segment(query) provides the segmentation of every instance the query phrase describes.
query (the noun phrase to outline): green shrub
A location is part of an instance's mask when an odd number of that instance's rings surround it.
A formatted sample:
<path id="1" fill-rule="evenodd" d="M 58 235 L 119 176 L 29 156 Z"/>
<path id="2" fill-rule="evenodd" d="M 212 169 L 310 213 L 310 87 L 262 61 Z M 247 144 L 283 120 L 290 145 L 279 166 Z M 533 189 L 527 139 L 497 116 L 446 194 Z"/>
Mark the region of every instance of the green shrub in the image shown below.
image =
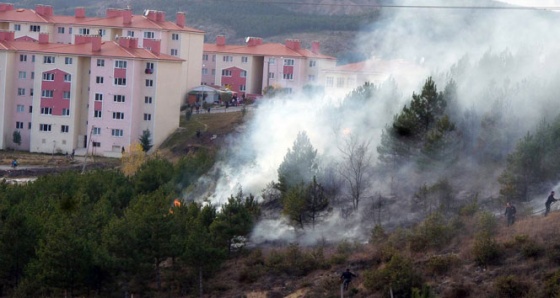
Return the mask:
<path id="1" fill-rule="evenodd" d="M 475 241 L 473 249 L 473 253 L 475 262 L 479 265 L 484 266 L 491 265 L 495 265 L 500 263 L 503 252 L 498 244 L 489 234 L 485 233 L 480 233 L 475 236 Z"/>
<path id="2" fill-rule="evenodd" d="M 431 289 L 429 285 L 424 284 L 421 289 L 417 288 L 413 288 L 412 290 L 411 297 L 414 298 L 431 298 L 435 297 L 432 293 Z"/>
<path id="3" fill-rule="evenodd" d="M 546 297 L 559 297 L 560 295 L 560 270 L 559 270 L 554 273 L 545 279 L 545 285 L 544 283 Z"/>
<path id="4" fill-rule="evenodd" d="M 420 224 L 415 230 L 414 234 L 410 238 L 409 243 L 412 251 L 421 251 L 427 248 L 440 248 L 449 243 L 451 236 L 450 229 L 447 225 L 443 217 L 440 213 L 433 213 L 427 217 L 425 221 Z"/>
<path id="5" fill-rule="evenodd" d="M 367 271 L 364 275 L 364 285 L 368 290 L 381 291 L 388 294 L 390 290 L 392 290 L 394 297 L 410 297 L 413 288 L 418 288 L 422 287 L 422 280 L 420 275 L 416 271 L 411 260 L 399 255 L 394 255 L 389 262 L 385 266 L 378 270 Z"/>
<path id="6" fill-rule="evenodd" d="M 529 285 L 517 279 L 515 276 L 510 275 L 508 276 L 504 276 L 498 277 L 494 283 L 495 292 L 498 297 L 526 297 L 530 289 Z"/>
<path id="7" fill-rule="evenodd" d="M 553 263 L 557 265 L 560 265 L 560 242 L 558 239 L 554 239 L 551 246 L 546 252 L 546 254 L 549 260 Z"/>
<path id="8" fill-rule="evenodd" d="M 495 235 L 497 228 L 497 220 L 495 216 L 491 213 L 486 211 L 483 212 L 478 215 L 477 227 L 477 231 L 480 233 L 484 233 L 490 235 Z"/>
<path id="9" fill-rule="evenodd" d="M 297 244 L 292 244 L 283 252 L 277 251 L 273 251 L 265 261 L 265 265 L 275 272 L 280 273 L 284 273 L 295 276 L 303 276 L 320 266 L 318 262 L 311 254 L 303 252 Z"/>
<path id="10" fill-rule="evenodd" d="M 521 250 L 522 255 L 526 258 L 538 258 L 542 256 L 544 252 L 544 248 L 540 245 L 534 241 L 530 241 L 522 245 Z"/>
<path id="11" fill-rule="evenodd" d="M 372 229 L 370 243 L 376 244 L 386 240 L 387 239 L 387 235 L 385 232 L 384 228 L 380 225 L 377 225 Z"/>
<path id="12" fill-rule="evenodd" d="M 433 256 L 428 260 L 427 265 L 427 269 L 431 272 L 435 274 L 444 274 L 448 272 L 452 267 L 460 262 L 460 259 L 455 255 L 436 255 L 438 256 Z"/>
<path id="13" fill-rule="evenodd" d="M 471 202 L 464 205 L 460 208 L 459 213 L 461 216 L 465 216 L 470 217 L 474 215 L 479 211 L 480 207 L 478 203 L 478 194 Z"/>

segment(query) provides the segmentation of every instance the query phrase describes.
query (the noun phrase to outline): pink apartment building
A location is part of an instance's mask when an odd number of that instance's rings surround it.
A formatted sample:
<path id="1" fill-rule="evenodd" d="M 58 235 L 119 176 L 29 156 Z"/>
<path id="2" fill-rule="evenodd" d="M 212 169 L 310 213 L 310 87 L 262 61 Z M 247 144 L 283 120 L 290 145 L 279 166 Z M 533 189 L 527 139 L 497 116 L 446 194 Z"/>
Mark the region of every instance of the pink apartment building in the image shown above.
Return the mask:
<path id="1" fill-rule="evenodd" d="M 289 39 L 285 44 L 273 43 L 263 43 L 262 38 L 248 37 L 245 45 L 226 45 L 225 36 L 217 36 L 215 44 L 204 44 L 204 52 L 202 58 L 202 85 L 214 85 L 226 87 L 239 93 L 256 94 L 262 94 L 263 90 L 269 86 L 286 89 L 290 91 L 297 91 L 306 85 L 324 85 L 320 76 L 323 69 L 336 67 L 336 58 L 319 53 L 320 47 L 319 42 L 312 42 L 311 49 L 303 49 L 299 40 Z"/>
<path id="2" fill-rule="evenodd" d="M 86 148 L 100 155 L 119 156 L 122 148 L 136 142 L 143 130 L 150 130 L 154 145 L 158 145 L 179 126 L 180 105 L 190 87 L 200 83 L 200 74 L 203 32 L 184 27 L 184 14 L 178 12 L 176 23 L 166 22 L 162 12 L 148 11 L 145 16 L 133 16 L 129 10 L 108 10 L 106 18 L 86 18 L 84 10 L 78 7 L 75 16 L 53 16 L 51 6 L 37 6 L 35 10 L 14 9 L 13 5 L 0 3 L 0 103 L 2 120 L 0 124 L 0 150 L 9 147 L 38 152 L 69 152 Z M 12 135 L 17 129 L 23 138 L 20 147 L 13 143 Z"/>

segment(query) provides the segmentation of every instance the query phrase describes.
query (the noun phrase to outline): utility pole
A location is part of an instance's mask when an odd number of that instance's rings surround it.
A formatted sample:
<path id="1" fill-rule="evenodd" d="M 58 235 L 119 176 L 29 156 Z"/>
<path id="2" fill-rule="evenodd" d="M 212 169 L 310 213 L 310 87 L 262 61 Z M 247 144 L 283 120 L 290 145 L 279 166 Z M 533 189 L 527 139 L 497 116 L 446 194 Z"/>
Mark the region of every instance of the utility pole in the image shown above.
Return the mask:
<path id="1" fill-rule="evenodd" d="M 89 139 L 86 145 L 86 151 L 84 157 L 84 161 L 82 170 L 82 174 L 85 173 L 87 161 L 88 151 L 89 145 L 92 141 L 91 137 L 92 135 L 93 130 L 95 127 L 96 126 L 92 126 L 90 130 Z"/>

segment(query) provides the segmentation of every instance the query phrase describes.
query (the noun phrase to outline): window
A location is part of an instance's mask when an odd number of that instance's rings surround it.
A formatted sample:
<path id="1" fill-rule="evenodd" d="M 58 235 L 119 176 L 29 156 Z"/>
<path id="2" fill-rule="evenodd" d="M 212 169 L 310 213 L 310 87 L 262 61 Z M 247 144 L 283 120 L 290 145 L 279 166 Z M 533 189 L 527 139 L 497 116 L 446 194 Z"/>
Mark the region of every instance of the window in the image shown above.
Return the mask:
<path id="1" fill-rule="evenodd" d="M 70 91 L 63 91 L 63 99 L 70 99 Z"/>
<path id="2" fill-rule="evenodd" d="M 23 129 L 23 122 L 16 122 L 16 129 Z"/>
<path id="3" fill-rule="evenodd" d="M 207 61 L 208 59 L 208 54 L 203 54 L 203 61 Z"/>
<path id="4" fill-rule="evenodd" d="M 26 72 L 24 71 L 19 71 L 18 78 L 21 79 L 25 79 L 26 77 Z"/>
<path id="5" fill-rule="evenodd" d="M 27 60 L 27 55 L 23 54 L 21 54 L 20 57 L 20 62 L 26 62 Z"/>
<path id="6" fill-rule="evenodd" d="M 67 125 L 61 125 L 61 133 L 68 133 L 69 131 L 69 126 Z"/>
<path id="7" fill-rule="evenodd" d="M 146 65 L 146 69 L 148 69 L 153 70 L 154 68 L 154 63 L 150 62 L 147 62 Z"/>
<path id="8" fill-rule="evenodd" d="M 151 31 L 148 31 L 144 32 L 144 38 L 147 39 L 154 39 L 155 37 L 155 33 Z"/>
<path id="9" fill-rule="evenodd" d="M 17 105 L 16 111 L 19 113 L 24 112 L 25 108 L 24 110 L 24 105 Z"/>
<path id="10" fill-rule="evenodd" d="M 344 87 L 344 83 L 345 79 L 343 78 L 337 78 L 337 87 L 340 88 Z"/>
<path id="11" fill-rule="evenodd" d="M 144 121 L 151 121 L 151 114 L 147 113 L 144 113 Z"/>
<path id="12" fill-rule="evenodd" d="M 51 131 L 51 124 L 40 124 L 39 130 L 42 131 Z"/>
<path id="13" fill-rule="evenodd" d="M 172 40 L 179 40 L 179 34 L 175 33 L 172 33 Z"/>
<path id="14" fill-rule="evenodd" d="M 98 31 L 98 35 L 101 36 L 105 36 L 106 34 L 106 29 L 99 29 Z"/>
<path id="15" fill-rule="evenodd" d="M 95 101 L 102 101 L 103 99 L 103 94 L 99 93 L 95 93 Z"/>
<path id="16" fill-rule="evenodd" d="M 241 62 L 244 63 L 248 63 L 248 57 L 246 56 L 242 56 L 241 58 Z"/>
<path id="17" fill-rule="evenodd" d="M 222 76 L 231 77 L 232 73 L 231 74 L 231 70 L 227 70 L 226 69 L 222 70 Z"/>
<path id="18" fill-rule="evenodd" d="M 33 80 L 35 77 L 34 72 L 31 72 L 31 79 Z"/>
<path id="19" fill-rule="evenodd" d="M 123 95 L 114 95 L 114 102 L 125 102 L 125 96 Z"/>
<path id="20" fill-rule="evenodd" d="M 207 68 L 203 68 L 202 71 L 202 75 L 207 75 L 208 73 L 208 69 Z"/>
<path id="21" fill-rule="evenodd" d="M 174 56 L 178 56 L 178 50 L 176 49 L 171 49 L 170 51 L 170 55 Z"/>
<path id="22" fill-rule="evenodd" d="M 149 79 L 146 79 L 145 83 L 146 87 L 152 87 L 153 85 L 153 80 Z"/>
<path id="23" fill-rule="evenodd" d="M 327 77 L 326 80 L 326 84 L 329 88 L 330 87 L 334 86 L 334 81 L 333 77 Z"/>
<path id="24" fill-rule="evenodd" d="M 126 78 L 115 78 L 114 80 L 114 84 L 117 85 L 122 86 L 126 86 Z"/>
<path id="25" fill-rule="evenodd" d="M 65 116 L 69 116 L 70 114 L 70 110 L 66 108 L 63 108 L 62 111 L 62 115 Z"/>
<path id="26" fill-rule="evenodd" d="M 212 61 L 215 62 L 216 60 L 216 55 L 212 55 Z"/>
<path id="27" fill-rule="evenodd" d="M 100 135 L 101 133 L 101 128 L 99 127 L 93 127 L 92 130 L 92 134 L 95 135 Z"/>
<path id="28" fill-rule="evenodd" d="M 240 85 L 239 88 L 240 91 L 245 91 L 246 90 L 246 86 L 244 85 Z"/>
<path id="29" fill-rule="evenodd" d="M 48 107 L 42 107 L 41 110 L 41 114 L 46 115 L 52 115 L 52 108 Z"/>
<path id="30" fill-rule="evenodd" d="M 28 122 L 28 129 L 30 130 L 32 126 L 31 122 Z"/>
<path id="31" fill-rule="evenodd" d="M 54 81 L 54 73 L 43 73 L 43 81 Z"/>
<path id="32" fill-rule="evenodd" d="M 127 67 L 127 61 L 121 60 L 116 60 L 115 63 L 115 68 L 126 69 Z"/>
<path id="33" fill-rule="evenodd" d="M 44 56 L 43 59 L 43 63 L 46 64 L 54 64 L 55 62 L 55 57 L 53 56 Z"/>
<path id="34" fill-rule="evenodd" d="M 315 75 L 308 75 L 308 81 L 315 81 Z"/>
<path id="35" fill-rule="evenodd" d="M 134 31 L 128 31 L 127 34 L 128 37 L 134 37 Z"/>
<path id="36" fill-rule="evenodd" d="M 268 63 L 274 65 L 275 63 L 275 58 L 269 58 L 268 61 Z"/>
<path id="37" fill-rule="evenodd" d="M 73 28 L 71 27 L 69 27 L 68 34 L 72 34 L 73 30 Z"/>
<path id="38" fill-rule="evenodd" d="M 34 64 L 35 60 L 35 55 L 32 55 L 32 61 Z"/>
<path id="39" fill-rule="evenodd" d="M 316 65 L 316 61 L 314 60 L 310 60 L 309 63 L 309 67 L 315 67 Z"/>
<path id="40" fill-rule="evenodd" d="M 269 72 L 268 75 L 269 80 L 270 79 L 274 79 L 275 77 L 275 73 Z"/>
<path id="41" fill-rule="evenodd" d="M 293 74 L 289 73 L 284 73 L 283 76 L 284 79 L 287 80 L 293 80 Z"/>
<path id="42" fill-rule="evenodd" d="M 25 88 L 18 88 L 18 96 L 24 96 L 25 94 Z"/>
<path id="43" fill-rule="evenodd" d="M 124 119 L 124 113 L 122 112 L 113 112 L 113 119 L 117 119 L 121 120 Z"/>
<path id="44" fill-rule="evenodd" d="M 84 35 L 89 35 L 90 33 L 90 29 L 88 28 L 79 28 L 79 33 L 77 34 Z"/>
<path id="45" fill-rule="evenodd" d="M 244 70 L 240 72 L 240 77 L 246 77 L 247 75 L 247 71 L 244 71 Z"/>
<path id="46" fill-rule="evenodd" d="M 99 67 L 103 67 L 105 66 L 105 62 L 104 64 L 105 60 L 103 59 L 97 59 L 97 66 Z"/>
<path id="47" fill-rule="evenodd" d="M 96 79 L 96 83 L 99 84 L 103 84 L 104 80 L 105 79 L 101 76 L 97 76 Z"/>
<path id="48" fill-rule="evenodd" d="M 29 113 L 32 113 L 33 107 L 34 106 L 29 106 Z"/>
<path id="49" fill-rule="evenodd" d="M 32 88 L 30 88 L 30 96 L 33 96 L 34 94 L 34 89 Z"/>
<path id="50" fill-rule="evenodd" d="M 30 25 L 30 31 L 33 32 L 40 32 L 40 26 L 38 25 Z"/>
<path id="51" fill-rule="evenodd" d="M 71 82 L 71 75 L 69 74 L 64 74 L 64 81 L 67 82 Z"/>
<path id="52" fill-rule="evenodd" d="M 102 116 L 102 111 L 100 110 L 95 110 L 94 113 L 94 118 L 101 118 Z"/>
<path id="53" fill-rule="evenodd" d="M 121 129 L 112 129 L 112 136 L 118 137 L 122 137 L 123 135 L 123 130 Z"/>
<path id="54" fill-rule="evenodd" d="M 95 147 L 101 147 L 101 143 L 99 142 L 94 142 L 96 141 L 92 142 L 92 146 Z"/>
<path id="55" fill-rule="evenodd" d="M 223 56 L 223 62 L 233 62 L 233 56 L 229 56 L 225 55 L 227 56 Z"/>
<path id="56" fill-rule="evenodd" d="M 19 24 L 14 24 L 14 31 L 21 31 L 21 25 Z"/>
<path id="57" fill-rule="evenodd" d="M 214 68 L 213 70 L 212 68 L 211 75 L 215 76 L 216 72 Z"/>
<path id="58" fill-rule="evenodd" d="M 41 96 L 44 98 L 52 98 L 53 96 L 53 90 L 42 90 Z"/>
<path id="59" fill-rule="evenodd" d="M 65 57 L 65 64 L 67 65 L 72 64 L 73 60 L 73 58 L 71 57 Z"/>
<path id="60" fill-rule="evenodd" d="M 294 64 L 294 59 L 284 59 L 284 66 L 293 66 Z"/>
<path id="61" fill-rule="evenodd" d="M 58 27 L 57 30 L 59 34 L 64 34 L 65 32 L 65 28 L 63 27 Z"/>
<path id="62" fill-rule="evenodd" d="M 152 97 L 148 96 L 146 96 L 145 99 L 145 104 L 152 104 Z"/>

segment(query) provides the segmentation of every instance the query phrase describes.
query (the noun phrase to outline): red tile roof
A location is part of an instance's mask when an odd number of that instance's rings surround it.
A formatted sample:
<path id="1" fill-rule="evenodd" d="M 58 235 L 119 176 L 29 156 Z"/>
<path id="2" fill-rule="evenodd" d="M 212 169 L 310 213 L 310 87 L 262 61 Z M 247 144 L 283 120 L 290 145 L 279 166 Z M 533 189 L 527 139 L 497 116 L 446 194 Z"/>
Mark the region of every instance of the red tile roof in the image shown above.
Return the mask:
<path id="1" fill-rule="evenodd" d="M 45 44 L 41 44 L 36 42 L 16 41 L 0 41 L 0 49 L 16 51 L 32 52 L 44 54 L 55 54 L 79 56 L 108 57 L 131 59 L 141 59 L 158 60 L 176 62 L 185 61 L 177 57 L 164 54 L 157 55 L 147 49 L 139 48 L 127 48 L 119 46 L 117 42 L 103 42 L 101 45 L 101 51 L 93 52 L 91 43 L 79 44 L 80 45 L 68 44 L 57 44 L 53 43 Z"/>
<path id="2" fill-rule="evenodd" d="M 327 59 L 335 60 L 335 57 L 325 55 L 313 52 L 307 49 L 293 50 L 280 43 L 264 43 L 264 44 L 252 46 L 242 45 L 229 45 L 219 46 L 215 44 L 204 44 L 203 52 L 208 52 L 228 54 L 243 54 L 257 56 L 270 56 L 293 57 Z"/>

